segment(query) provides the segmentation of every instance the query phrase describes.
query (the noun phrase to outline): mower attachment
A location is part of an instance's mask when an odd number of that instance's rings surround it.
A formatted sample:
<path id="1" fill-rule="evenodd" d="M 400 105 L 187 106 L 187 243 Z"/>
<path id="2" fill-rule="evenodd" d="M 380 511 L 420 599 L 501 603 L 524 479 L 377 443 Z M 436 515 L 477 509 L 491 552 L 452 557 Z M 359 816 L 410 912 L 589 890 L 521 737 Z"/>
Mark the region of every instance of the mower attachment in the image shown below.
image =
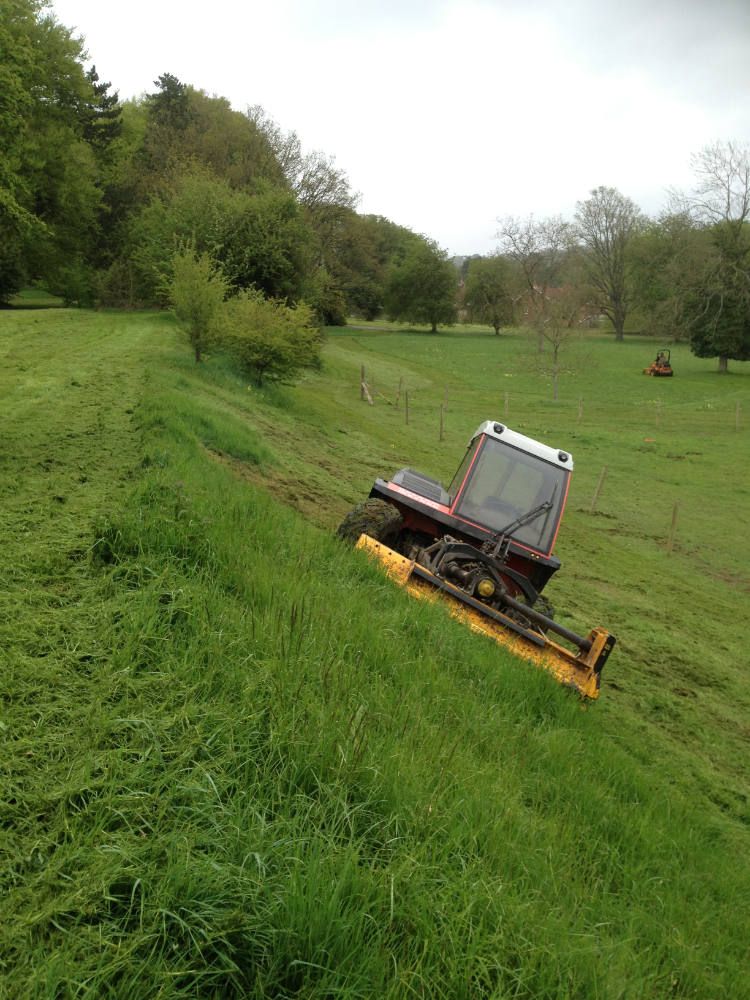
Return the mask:
<path id="1" fill-rule="evenodd" d="M 490 637 L 513 653 L 547 670 L 562 684 L 573 687 L 585 698 L 598 699 L 601 671 L 615 643 L 614 637 L 601 628 L 593 628 L 586 638 L 579 636 L 538 612 L 509 597 L 505 598 L 505 606 L 511 612 L 517 612 L 522 621 L 489 607 L 451 583 L 433 574 L 427 569 L 363 533 L 356 544 L 383 565 L 389 577 L 419 599 L 445 601 L 451 614 L 474 630 Z M 573 652 L 548 637 L 542 630 L 551 631 L 578 648 Z"/>

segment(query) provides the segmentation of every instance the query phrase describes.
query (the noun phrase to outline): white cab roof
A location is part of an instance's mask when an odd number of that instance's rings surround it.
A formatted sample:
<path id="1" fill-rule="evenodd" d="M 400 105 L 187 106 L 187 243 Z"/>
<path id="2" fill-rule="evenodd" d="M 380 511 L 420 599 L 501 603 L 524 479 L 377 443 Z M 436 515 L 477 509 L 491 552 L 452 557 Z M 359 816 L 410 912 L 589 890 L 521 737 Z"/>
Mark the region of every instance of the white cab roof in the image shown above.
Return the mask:
<path id="1" fill-rule="evenodd" d="M 555 449 L 517 432 L 498 422 L 489 420 L 482 423 L 472 437 L 472 441 L 478 436 L 484 434 L 494 438 L 527 453 L 532 454 L 544 460 L 569 471 L 573 471 L 573 461 L 571 456 L 568 452 Z"/>

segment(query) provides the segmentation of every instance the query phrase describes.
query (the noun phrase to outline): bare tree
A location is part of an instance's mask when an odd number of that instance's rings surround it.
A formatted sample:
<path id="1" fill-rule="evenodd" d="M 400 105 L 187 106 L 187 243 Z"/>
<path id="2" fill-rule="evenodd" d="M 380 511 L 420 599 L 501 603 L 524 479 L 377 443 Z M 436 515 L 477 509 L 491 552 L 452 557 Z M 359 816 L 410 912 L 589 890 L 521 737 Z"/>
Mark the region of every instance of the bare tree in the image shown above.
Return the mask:
<path id="1" fill-rule="evenodd" d="M 646 220 L 632 200 L 623 195 L 615 188 L 601 186 L 591 191 L 589 199 L 577 203 L 575 218 L 577 236 L 583 248 L 589 280 L 598 293 L 600 310 L 612 321 L 617 342 L 623 340 L 625 322 L 630 302 L 626 261 L 626 253 L 630 242 L 644 227 Z"/>
<path id="2" fill-rule="evenodd" d="M 681 196 L 682 202 L 693 219 L 709 225 L 724 222 L 739 228 L 750 218 L 750 150 L 732 142 L 718 143 L 706 147 L 691 157 L 691 165 L 696 177 L 696 186 L 689 196 Z"/>
<path id="3" fill-rule="evenodd" d="M 537 221 L 531 214 L 525 220 L 510 216 L 497 220 L 500 227 L 495 235 L 499 242 L 499 252 L 517 265 L 528 306 L 527 313 L 538 332 L 537 351 L 542 354 L 544 339 L 540 325 L 549 302 L 548 289 L 559 284 L 563 265 L 571 243 L 571 226 L 561 217 L 550 217 Z"/>
<path id="4" fill-rule="evenodd" d="M 321 249 L 319 264 L 323 265 L 333 251 L 343 218 L 355 210 L 360 198 L 359 194 L 352 191 L 346 173 L 335 165 L 335 158 L 317 150 L 305 153 L 296 131 L 284 132 L 276 122 L 271 119 L 260 105 L 247 108 L 246 115 L 266 137 L 280 165 L 285 178 L 319 240 Z"/>
<path id="5" fill-rule="evenodd" d="M 535 323 L 540 336 L 550 345 L 552 352 L 552 366 L 548 373 L 553 377 L 553 401 L 558 402 L 558 378 L 560 371 L 560 354 L 579 333 L 583 315 L 585 310 L 585 289 L 567 285 L 562 287 L 549 290 L 547 299 L 542 309 L 538 299 L 536 305 L 541 309 L 535 317 Z"/>
<path id="6" fill-rule="evenodd" d="M 313 213 L 335 206 L 354 210 L 360 196 L 352 191 L 346 173 L 335 166 L 335 158 L 317 150 L 307 153 L 303 152 L 301 142 L 295 131 L 285 132 L 269 117 L 261 106 L 257 105 L 247 109 L 247 116 L 267 138 L 288 183 L 301 205 Z"/>

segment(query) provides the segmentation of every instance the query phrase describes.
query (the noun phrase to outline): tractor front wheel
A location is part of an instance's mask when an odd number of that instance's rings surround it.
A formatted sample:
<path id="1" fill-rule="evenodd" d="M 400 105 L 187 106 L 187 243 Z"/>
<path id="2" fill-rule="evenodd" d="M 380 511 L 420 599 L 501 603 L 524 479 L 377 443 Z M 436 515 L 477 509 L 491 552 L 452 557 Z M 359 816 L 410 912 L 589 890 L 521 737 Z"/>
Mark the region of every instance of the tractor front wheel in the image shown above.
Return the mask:
<path id="1" fill-rule="evenodd" d="M 346 516 L 338 528 L 336 534 L 347 543 L 356 544 L 361 534 L 366 534 L 378 541 L 387 544 L 394 542 L 403 527 L 403 519 L 398 509 L 391 503 L 373 497 L 355 506 Z"/>

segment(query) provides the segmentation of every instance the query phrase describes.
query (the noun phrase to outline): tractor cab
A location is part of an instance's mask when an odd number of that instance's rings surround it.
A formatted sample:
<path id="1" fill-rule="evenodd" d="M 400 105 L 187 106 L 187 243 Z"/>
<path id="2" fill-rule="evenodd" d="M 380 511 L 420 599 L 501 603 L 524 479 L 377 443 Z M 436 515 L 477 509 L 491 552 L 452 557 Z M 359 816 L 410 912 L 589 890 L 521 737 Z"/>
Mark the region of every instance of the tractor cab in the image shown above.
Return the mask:
<path id="1" fill-rule="evenodd" d="M 451 500 L 450 512 L 453 516 L 492 533 L 547 555 L 552 551 L 562 515 L 573 463 L 569 454 L 549 447 L 513 431 L 499 423 L 489 421 L 481 425 L 470 443 L 466 454 L 448 490 Z"/>
<path id="2" fill-rule="evenodd" d="M 441 538 L 452 553 L 459 544 L 462 559 L 477 561 L 477 549 L 484 554 L 482 561 L 492 561 L 513 593 L 523 592 L 532 604 L 561 563 L 552 553 L 564 508 L 574 461 L 567 452 L 556 450 L 494 421 L 484 421 L 472 436 L 466 453 L 449 486 L 422 473 L 403 467 L 388 480 L 376 479 L 370 494 L 371 501 L 385 501 L 386 509 L 397 516 L 398 531 L 387 536 L 396 549 L 411 558 L 418 558 Z M 371 528 L 362 529 L 376 538 Z"/>

